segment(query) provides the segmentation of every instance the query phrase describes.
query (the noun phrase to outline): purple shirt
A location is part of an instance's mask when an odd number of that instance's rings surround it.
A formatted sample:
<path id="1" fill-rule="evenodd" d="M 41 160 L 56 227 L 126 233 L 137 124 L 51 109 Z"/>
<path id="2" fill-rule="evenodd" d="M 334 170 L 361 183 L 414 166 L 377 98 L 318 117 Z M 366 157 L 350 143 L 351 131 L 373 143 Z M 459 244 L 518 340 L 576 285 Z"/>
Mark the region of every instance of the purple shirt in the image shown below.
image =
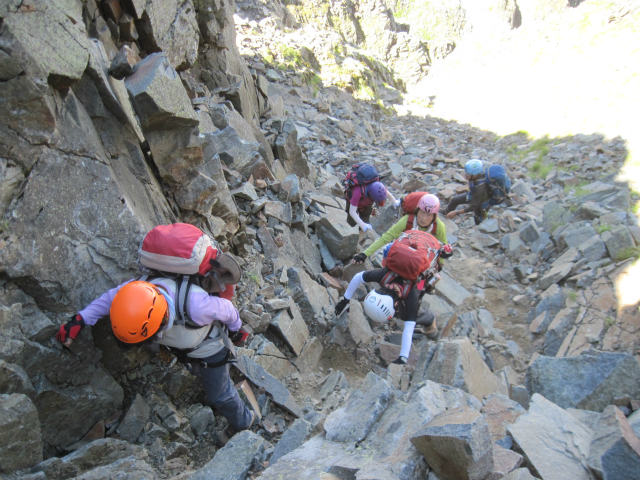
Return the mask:
<path id="1" fill-rule="evenodd" d="M 190 315 L 193 322 L 203 326 L 208 325 L 215 321 L 219 321 L 227 326 L 230 331 L 237 331 L 242 325 L 238 312 L 231 301 L 216 296 L 210 295 L 200 288 L 192 287 L 187 300 Z M 121 287 L 134 280 L 133 279 L 109 290 L 93 301 L 79 312 L 86 325 L 95 325 L 99 319 L 108 315 L 113 299 Z M 171 296 L 175 295 L 175 285 L 173 281 L 169 280 L 161 282 Z"/>
<path id="2" fill-rule="evenodd" d="M 366 207 L 374 203 L 366 194 L 364 195 L 362 194 L 362 190 L 358 185 L 352 189 L 351 199 L 349 200 L 350 204 L 355 206 L 359 208 Z"/>

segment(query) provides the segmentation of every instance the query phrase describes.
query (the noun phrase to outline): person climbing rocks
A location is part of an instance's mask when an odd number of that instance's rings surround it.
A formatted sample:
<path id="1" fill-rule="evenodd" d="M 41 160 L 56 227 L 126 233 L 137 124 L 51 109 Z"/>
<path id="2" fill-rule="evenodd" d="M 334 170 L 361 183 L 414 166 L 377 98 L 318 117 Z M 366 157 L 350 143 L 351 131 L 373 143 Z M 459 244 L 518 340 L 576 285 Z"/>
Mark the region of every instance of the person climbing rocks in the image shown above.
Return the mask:
<path id="1" fill-rule="evenodd" d="M 406 232 L 385 249 L 385 260 L 382 267 L 357 273 L 351 280 L 342 298 L 335 306 L 334 312 L 338 317 L 348 310 L 350 301 L 359 287 L 368 282 L 375 282 L 379 287 L 369 292 L 364 301 L 363 308 L 368 317 L 379 323 L 388 321 L 395 316 L 404 322 L 400 352 L 398 357 L 393 363 L 406 364 L 409 358 L 414 330 L 417 325 L 424 326 L 427 337 L 431 339 L 437 339 L 438 331 L 434 314 L 427 308 L 421 313 L 419 312 L 422 296 L 433 291 L 438 269 L 439 257 L 448 258 L 452 253 L 451 245 L 443 245 L 432 235 L 421 231 L 411 230 Z"/>
<path id="2" fill-rule="evenodd" d="M 246 339 L 249 333 L 243 328 L 239 313 L 230 300 L 218 296 L 205 290 L 208 278 L 206 273 L 201 283 L 205 288 L 195 284 L 190 286 L 185 303 L 191 324 L 181 321 L 176 306 L 176 279 L 162 277 L 145 280 L 130 280 L 102 294 L 60 327 L 55 337 L 68 349 L 86 325 L 93 326 L 103 317 L 109 317 L 113 333 L 118 340 L 127 344 L 146 342 L 169 348 L 185 358 L 192 372 L 200 378 L 209 404 L 217 409 L 228 421 L 231 428 L 237 431 L 249 428 L 257 415 L 241 399 L 230 378 L 228 362 L 233 357 L 234 343 L 240 346 Z M 220 291 L 221 279 L 228 285 L 235 284 L 239 281 L 241 274 L 240 266 L 230 254 L 221 254 L 211 261 L 211 271 L 216 273 L 214 291 Z"/>
<path id="3" fill-rule="evenodd" d="M 362 263 L 382 247 L 400 237 L 404 231 L 411 230 L 418 230 L 427 232 L 433 235 L 443 244 L 448 244 L 445 224 L 439 217 L 440 202 L 437 196 L 426 192 L 413 192 L 403 199 L 402 204 L 404 210 L 409 212 L 402 217 L 384 233 L 362 252 L 355 255 L 353 259 L 355 263 Z M 410 198 L 417 194 L 417 202 L 412 202 Z M 407 206 L 410 202 L 411 207 Z"/>
<path id="4" fill-rule="evenodd" d="M 459 194 L 452 197 L 445 211 L 447 218 L 452 219 L 461 214 L 473 211 L 475 224 L 478 225 L 486 218 L 489 208 L 507 200 L 511 184 L 504 167 L 497 165 L 486 166 L 481 159 L 471 159 L 465 163 L 464 169 L 469 188 L 468 192 Z M 469 205 L 461 209 L 456 208 L 464 203 Z"/>
<path id="5" fill-rule="evenodd" d="M 396 199 L 380 180 L 377 170 L 372 165 L 364 164 L 355 164 L 348 173 L 343 181 L 346 203 L 347 221 L 350 226 L 354 226 L 358 225 L 363 232 L 366 232 L 373 229 L 369 222 L 370 218 L 374 212 L 374 204 L 381 207 L 385 205 L 387 198 L 396 207 L 400 205 L 400 201 Z"/>

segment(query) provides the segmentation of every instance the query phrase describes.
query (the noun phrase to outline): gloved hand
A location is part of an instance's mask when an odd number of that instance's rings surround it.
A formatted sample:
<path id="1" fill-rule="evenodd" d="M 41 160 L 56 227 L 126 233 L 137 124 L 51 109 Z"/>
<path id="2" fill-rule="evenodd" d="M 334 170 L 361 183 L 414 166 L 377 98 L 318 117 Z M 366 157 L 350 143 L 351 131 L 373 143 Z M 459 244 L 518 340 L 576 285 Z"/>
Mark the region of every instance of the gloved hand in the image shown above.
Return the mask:
<path id="1" fill-rule="evenodd" d="M 370 224 L 366 223 L 365 223 L 362 228 L 363 232 L 366 232 L 370 230 L 373 230 L 373 228 Z"/>
<path id="2" fill-rule="evenodd" d="M 400 199 L 396 199 L 396 201 L 394 203 L 394 207 L 398 208 L 401 204 L 401 200 Z"/>
<path id="3" fill-rule="evenodd" d="M 336 305 L 335 309 L 334 311 L 336 316 L 339 317 L 344 311 L 348 309 L 349 304 L 350 300 L 343 297 Z"/>
<path id="4" fill-rule="evenodd" d="M 363 264 L 367 257 L 365 253 L 359 253 L 355 255 L 354 254 L 353 260 L 355 263 L 359 264 Z"/>
<path id="5" fill-rule="evenodd" d="M 84 321 L 80 315 L 76 314 L 71 317 L 71 320 L 60 326 L 60 328 L 56 335 L 56 339 L 62 343 L 65 347 L 69 347 L 74 339 L 75 340 L 84 326 Z"/>
<path id="6" fill-rule="evenodd" d="M 451 244 L 446 244 L 441 247 L 440 252 L 440 257 L 443 258 L 448 258 L 452 256 L 453 252 L 453 250 Z"/>
<path id="7" fill-rule="evenodd" d="M 249 334 L 245 329 L 241 327 L 240 329 L 234 332 L 229 332 L 229 337 L 232 342 L 235 346 L 243 346 L 248 338 Z"/>

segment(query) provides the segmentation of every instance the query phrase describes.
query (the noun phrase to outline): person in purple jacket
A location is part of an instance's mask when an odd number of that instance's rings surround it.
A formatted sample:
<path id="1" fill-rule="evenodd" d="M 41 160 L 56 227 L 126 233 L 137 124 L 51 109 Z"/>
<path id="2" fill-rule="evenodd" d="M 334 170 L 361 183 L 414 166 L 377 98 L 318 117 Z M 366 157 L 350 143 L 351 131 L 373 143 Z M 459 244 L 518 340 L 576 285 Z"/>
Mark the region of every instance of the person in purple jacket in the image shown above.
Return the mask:
<path id="1" fill-rule="evenodd" d="M 186 299 L 187 317 L 177 312 L 175 301 L 176 281 L 169 278 L 154 278 L 148 281 L 134 280 L 126 282 L 106 292 L 72 317 L 70 321 L 60 327 L 56 337 L 64 346 L 69 347 L 85 325 L 95 325 L 100 318 L 109 316 L 113 333 L 121 341 L 129 344 L 150 341 L 174 349 L 185 355 L 192 367 L 192 372 L 201 379 L 208 403 L 222 413 L 235 431 L 250 428 L 256 415 L 241 399 L 230 378 L 227 360 L 234 350 L 233 343 L 242 343 L 248 335 L 243 326 L 237 310 L 229 300 L 210 294 L 200 286 L 192 285 Z M 232 276 L 240 278 L 239 266 Z M 226 329 L 232 332 L 228 337 Z"/>

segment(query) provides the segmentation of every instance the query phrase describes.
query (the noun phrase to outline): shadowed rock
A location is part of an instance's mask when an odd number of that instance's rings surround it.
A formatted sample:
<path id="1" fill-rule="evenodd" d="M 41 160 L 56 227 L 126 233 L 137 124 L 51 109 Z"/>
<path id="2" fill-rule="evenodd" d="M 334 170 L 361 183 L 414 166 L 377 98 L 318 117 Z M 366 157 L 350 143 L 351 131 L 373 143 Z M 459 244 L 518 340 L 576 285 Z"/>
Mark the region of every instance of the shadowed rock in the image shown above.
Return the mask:
<path id="1" fill-rule="evenodd" d="M 489 428 L 487 422 L 479 412 L 470 408 L 465 408 L 445 413 L 435 418 L 423 429 L 412 436 L 411 441 L 416 448 L 420 451 L 439 478 L 443 480 L 483 480 L 493 469 L 493 452 L 492 443 L 486 440 L 489 436 Z"/>

